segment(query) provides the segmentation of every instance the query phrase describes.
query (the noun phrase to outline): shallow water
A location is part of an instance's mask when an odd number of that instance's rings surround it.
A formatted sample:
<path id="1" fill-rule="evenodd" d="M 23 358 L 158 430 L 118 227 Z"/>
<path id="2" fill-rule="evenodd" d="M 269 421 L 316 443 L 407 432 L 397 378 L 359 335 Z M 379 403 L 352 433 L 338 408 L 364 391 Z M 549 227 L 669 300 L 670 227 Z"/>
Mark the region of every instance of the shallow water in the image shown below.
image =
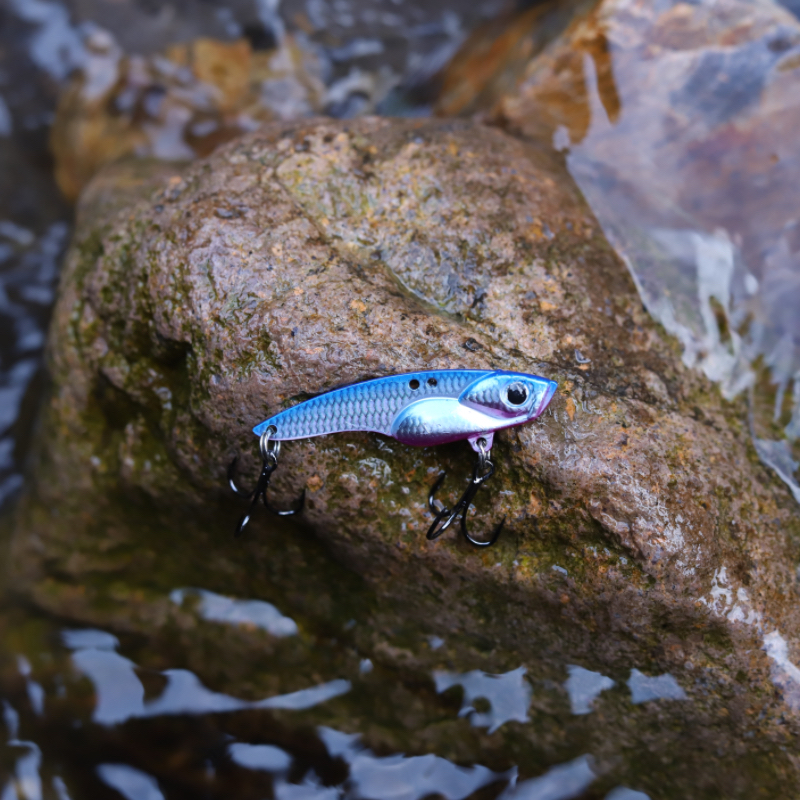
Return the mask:
<path id="1" fill-rule="evenodd" d="M 256 600 L 231 595 L 234 587 L 175 585 L 155 599 L 170 613 L 149 623 L 85 629 L 6 597 L 0 607 L 0 696 L 3 706 L 0 800 L 48 798 L 287 798 L 485 798 L 645 800 L 659 795 L 648 784 L 625 786 L 593 737 L 605 704 L 623 705 L 629 718 L 659 726 L 664 706 L 690 702 L 674 676 L 647 673 L 632 666 L 628 675 L 608 676 L 566 663 L 558 676 L 539 675 L 525 664 L 501 664 L 487 672 L 459 654 L 457 633 L 451 641 L 420 631 L 389 632 L 392 643 L 419 661 L 405 672 L 364 658 L 357 637 L 376 601 L 371 593 L 337 572 L 325 601 L 331 606 L 313 616 L 291 597 Z M 501 3 L 360 1 L 183 3 L 11 0 L 1 12 L 0 149 L 3 165 L 0 219 L 0 505 L 22 485 L 22 466 L 35 412 L 46 323 L 70 226 L 69 210 L 58 198 L 45 145 L 58 87 L 73 69 L 96 57 L 86 47 L 103 27 L 121 53 L 151 54 L 174 42 L 202 36 L 233 39 L 244 34 L 263 47 L 290 31 L 319 59 L 325 111 L 341 118 L 375 110 L 391 113 L 428 114 L 426 83 L 480 19 L 497 13 Z M 649 308 L 683 342 L 688 358 L 733 392 L 753 386 L 755 407 L 769 404 L 774 423 L 767 432 L 755 411 L 753 423 L 760 455 L 796 483 L 793 445 L 800 434 L 800 384 L 796 344 L 800 334 L 791 231 L 753 269 L 731 227 L 687 221 L 688 214 L 635 226 L 626 198 L 599 192 L 597 145 L 611 124 L 586 61 L 592 124 L 580 142 L 559 137 L 573 174 L 639 280 Z M 716 301 L 734 329 L 751 311 L 759 322 L 734 342 L 721 336 Z M 533 747 L 537 725 L 565 732 L 559 747 Z M 759 380 L 748 378 L 760 356 L 766 367 Z M 674 276 L 689 276 L 676 297 Z M 622 737 L 612 750 L 639 746 Z M 646 229 L 645 243 L 629 233 Z M 253 654 L 253 635 L 263 650 Z M 656 248 L 658 259 L 642 258 Z"/>

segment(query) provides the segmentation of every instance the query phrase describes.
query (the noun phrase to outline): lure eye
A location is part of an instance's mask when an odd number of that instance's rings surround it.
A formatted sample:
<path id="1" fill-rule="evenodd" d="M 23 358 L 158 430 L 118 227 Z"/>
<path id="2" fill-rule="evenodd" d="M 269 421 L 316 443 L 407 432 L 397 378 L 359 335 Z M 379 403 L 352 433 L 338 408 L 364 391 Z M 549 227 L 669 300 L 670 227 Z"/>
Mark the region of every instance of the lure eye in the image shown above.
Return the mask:
<path id="1" fill-rule="evenodd" d="M 506 392 L 506 396 L 509 404 L 515 406 L 520 406 L 525 402 L 528 396 L 528 392 L 525 386 L 520 383 L 513 383 L 508 388 Z"/>
<path id="2" fill-rule="evenodd" d="M 418 380 L 416 379 L 412 379 L 409 383 L 409 387 L 413 390 L 415 390 L 419 388 L 420 384 Z"/>

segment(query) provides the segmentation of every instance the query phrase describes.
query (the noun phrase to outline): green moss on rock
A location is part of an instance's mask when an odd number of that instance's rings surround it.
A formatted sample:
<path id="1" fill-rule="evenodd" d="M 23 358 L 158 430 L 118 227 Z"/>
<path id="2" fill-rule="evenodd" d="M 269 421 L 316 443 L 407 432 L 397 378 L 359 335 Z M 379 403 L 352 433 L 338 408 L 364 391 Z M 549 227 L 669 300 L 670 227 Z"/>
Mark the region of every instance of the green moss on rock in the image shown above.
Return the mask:
<path id="1" fill-rule="evenodd" d="M 362 725 L 367 744 L 409 752 L 420 749 L 501 769 L 523 762 L 538 770 L 590 750 L 620 783 L 628 777 L 662 797 L 720 797 L 747 797 L 754 787 L 787 786 L 797 779 L 781 730 L 797 728 L 793 695 L 762 648 L 764 632 L 778 629 L 794 649 L 800 629 L 795 574 L 800 523 L 786 491 L 753 458 L 739 406 L 724 403 L 704 378 L 683 368 L 677 348 L 643 312 L 634 286 L 557 158 L 473 123 L 370 120 L 275 125 L 244 138 L 166 181 L 163 168 L 148 182 L 137 165 L 138 190 L 124 205 L 99 203 L 125 175 L 125 165 L 104 173 L 88 190 L 57 306 L 50 343 L 53 383 L 32 490 L 19 509 L 12 555 L 16 589 L 50 613 L 142 637 L 142 662 L 158 663 L 163 643 L 177 636 L 169 662 L 188 665 L 219 691 L 240 681 L 243 671 L 214 652 L 214 636 L 167 600 L 171 589 L 187 585 L 272 601 L 298 620 L 305 639 L 270 651 L 288 664 L 277 679 L 284 691 L 302 683 L 289 665 L 322 680 L 367 656 L 384 676 L 316 714 L 316 724 Z M 279 409 L 340 384 L 423 367 L 509 368 L 548 375 L 560 384 L 550 409 L 537 423 L 498 434 L 493 454 L 499 468 L 469 525 L 484 531 L 505 515 L 507 526 L 497 547 L 477 553 L 453 535 L 427 542 L 427 492 L 442 469 L 449 473 L 441 498 L 452 503 L 468 475 L 466 444 L 417 451 L 368 433 L 286 444 L 274 482 L 273 502 L 286 505 L 306 486 L 308 505 L 298 525 L 259 515 L 242 542 L 230 537 L 242 505 L 226 495 L 225 469 L 237 452 L 245 479 L 258 469 L 251 426 Z M 449 698 L 433 696 L 431 669 L 506 671 L 522 664 L 544 688 L 531 708 L 531 726 L 510 726 L 494 739 L 452 720 Z M 674 675 L 691 701 L 659 705 L 655 718 L 615 689 L 589 719 L 571 717 L 562 687 L 568 663 L 602 672 L 623 685 L 633 668 Z M 264 640 L 241 631 L 232 636 L 241 659 L 257 657 Z M 704 760 L 712 755 L 726 776 L 709 779 Z M 447 638 L 441 652 L 423 646 L 427 634 Z M 392 701 L 379 700 L 387 682 L 399 687 Z M 237 217 L 216 215 L 221 206 L 240 209 Z M 424 746 L 408 730 L 425 727 Z M 348 647 L 321 646 L 333 636 Z M 737 714 L 728 712 L 735 685 Z"/>

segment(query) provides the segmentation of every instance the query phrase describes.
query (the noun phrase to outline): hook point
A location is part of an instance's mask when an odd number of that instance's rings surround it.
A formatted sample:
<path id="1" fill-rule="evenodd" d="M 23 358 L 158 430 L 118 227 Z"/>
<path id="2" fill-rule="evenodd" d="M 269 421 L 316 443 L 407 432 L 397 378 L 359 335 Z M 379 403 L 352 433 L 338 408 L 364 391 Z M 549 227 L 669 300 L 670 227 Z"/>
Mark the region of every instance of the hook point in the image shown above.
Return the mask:
<path id="1" fill-rule="evenodd" d="M 280 442 L 272 442 L 272 448 L 268 439 L 275 431 L 271 425 L 261 436 L 260 443 L 260 449 L 262 456 L 262 468 L 255 488 L 250 492 L 245 492 L 236 485 L 235 478 L 235 470 L 238 458 L 234 458 L 228 469 L 228 478 L 229 486 L 236 495 L 244 497 L 250 500 L 250 507 L 247 512 L 240 520 L 235 532 L 236 537 L 240 537 L 251 518 L 253 509 L 260 499 L 268 510 L 279 516 L 291 516 L 298 513 L 303 509 L 305 502 L 305 487 L 302 492 L 296 507 L 283 510 L 276 509 L 268 503 L 267 494 L 271 476 L 278 464 L 278 455 L 280 448 Z"/>
<path id="2" fill-rule="evenodd" d="M 497 540 L 504 525 L 505 517 L 495 529 L 488 541 L 475 540 L 468 532 L 466 518 L 478 489 L 494 474 L 494 465 L 488 458 L 488 452 L 485 447 L 485 441 L 480 438 L 478 457 L 470 483 L 460 499 L 450 511 L 445 505 L 438 509 L 435 499 L 435 494 L 445 479 L 446 473 L 442 472 L 429 493 L 428 502 L 429 508 L 434 515 L 434 519 L 426 535 L 427 540 L 434 540 L 443 534 L 456 519 L 460 517 L 461 531 L 468 542 L 477 547 L 485 547 L 493 545 Z"/>

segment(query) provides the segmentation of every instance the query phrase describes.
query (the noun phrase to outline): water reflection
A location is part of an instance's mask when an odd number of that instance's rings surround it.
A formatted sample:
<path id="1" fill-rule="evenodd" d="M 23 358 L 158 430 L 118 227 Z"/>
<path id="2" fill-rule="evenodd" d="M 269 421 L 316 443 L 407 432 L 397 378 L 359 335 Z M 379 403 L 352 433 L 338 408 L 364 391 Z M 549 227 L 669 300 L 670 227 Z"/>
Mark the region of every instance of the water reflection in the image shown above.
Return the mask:
<path id="1" fill-rule="evenodd" d="M 643 674 L 638 669 L 633 669 L 627 684 L 631 692 L 631 701 L 634 705 L 658 699 L 683 700 L 688 699 L 685 692 L 672 675 L 666 674 L 651 677 Z"/>
<path id="2" fill-rule="evenodd" d="M 437 754 L 376 753 L 361 740 L 363 735 L 316 722 L 312 730 L 290 729 L 251 715 L 255 711 L 282 710 L 294 713 L 318 707 L 330 700 L 363 689 L 340 679 L 251 702 L 208 689 L 194 673 L 184 669 L 147 670 L 122 652 L 119 638 L 102 629 L 60 629 L 67 660 L 64 666 L 89 679 L 94 689 L 89 722 L 85 721 L 86 693 L 80 682 L 62 680 L 62 667 L 33 667 L 26 655 L 16 658 L 21 682 L 15 700 L 35 734 L 20 737 L 20 717 L 8 701 L 4 706 L 5 725 L 14 754 L 14 775 L 0 800 L 33 800 L 47 795 L 46 781 L 59 798 L 89 796 L 54 775 L 46 740 L 39 745 L 37 731 L 49 740 L 48 727 L 58 718 L 57 735 L 63 737 L 71 724 L 91 741 L 97 741 L 93 726 L 102 728 L 101 740 L 116 743 L 85 756 L 97 780 L 128 798 L 149 800 L 168 796 L 174 768 L 141 746 L 151 732 L 163 731 L 166 718 L 174 720 L 176 736 L 185 741 L 187 722 L 201 730 L 210 718 L 218 720 L 211 746 L 207 735 L 189 745 L 190 758 L 206 761 L 196 769 L 207 786 L 227 787 L 231 769 L 265 782 L 262 795 L 278 798 L 345 798 L 353 800 L 420 800 L 435 794 L 449 800 L 463 800 L 480 791 L 505 800 L 565 800 L 580 797 L 604 776 L 588 753 L 541 771 L 540 775 L 520 780 L 516 765 L 502 772 L 477 762 L 466 766 Z M 534 689 L 522 667 L 497 676 L 477 670 L 462 673 L 439 671 L 432 676 L 437 693 L 459 685 L 464 692 L 460 715 L 469 728 L 481 727 L 501 739 L 506 721 L 528 722 Z M 198 590 L 182 590 L 171 600 L 189 603 L 211 598 L 209 623 L 239 626 L 266 619 L 270 626 L 277 620 L 285 633 L 287 618 L 274 606 L 237 600 Z M 607 677 L 573 665 L 565 684 L 575 714 L 586 714 L 597 695 L 615 684 Z M 629 683 L 633 703 L 660 698 L 680 699 L 681 690 L 670 676 L 648 677 L 633 669 Z M 608 795 L 609 800 L 647 800 L 647 795 L 620 786 Z M 544 681 L 539 701 L 559 688 Z M 254 609 L 254 614 L 227 613 L 232 609 Z M 320 751 L 309 761 L 309 750 Z M 392 691 L 383 678 L 383 691 Z M 146 681 L 147 673 L 160 680 Z"/>
<path id="3" fill-rule="evenodd" d="M 182 605 L 185 599 L 193 597 L 199 599 L 198 612 L 204 620 L 230 624 L 244 624 L 263 630 L 277 637 L 292 636 L 297 634 L 298 628 L 294 620 L 285 616 L 273 605 L 263 601 L 234 599 L 200 589 L 176 589 L 170 595 L 170 599 L 177 605 Z"/>
<path id="4" fill-rule="evenodd" d="M 584 755 L 568 763 L 554 767 L 540 777 L 525 781 L 514 787 L 510 787 L 508 791 L 501 796 L 501 800 L 569 800 L 578 796 L 586 790 L 595 779 L 596 775 L 592 768 L 592 760 L 590 756 Z"/>
<path id="5" fill-rule="evenodd" d="M 164 800 L 164 796 L 160 790 L 157 781 L 145 773 L 124 764 L 100 764 L 97 768 L 97 773 L 103 782 L 117 791 L 127 800 Z"/>
<path id="6" fill-rule="evenodd" d="M 480 788 L 499 781 L 516 781 L 516 770 L 501 775 L 479 765 L 466 768 L 458 766 L 443 758 L 432 755 L 408 757 L 399 754 L 386 757 L 377 757 L 358 743 L 360 736 L 344 734 L 329 728 L 321 727 L 318 731 L 331 756 L 339 756 L 349 764 L 350 772 L 349 787 L 353 798 L 380 798 L 384 800 L 418 800 L 432 794 L 438 794 L 450 800 L 460 800 L 467 797 Z"/>
<path id="7" fill-rule="evenodd" d="M 347 764 L 347 776 L 334 786 L 326 785 L 313 769 L 305 771 L 299 782 L 289 780 L 295 757 L 283 748 L 270 744 L 233 741 L 226 745 L 227 758 L 239 768 L 268 774 L 272 779 L 275 798 L 328 798 L 419 800 L 433 794 L 452 800 L 462 800 L 485 786 L 516 784 L 517 769 L 499 773 L 478 764 L 465 768 L 436 755 L 406 756 L 402 754 L 378 757 L 361 743 L 360 736 L 321 725 L 316 732 L 331 757 Z M 63 643 L 72 650 L 72 666 L 91 680 L 96 694 L 92 722 L 108 727 L 120 725 L 130 720 L 180 714 L 199 715 L 262 709 L 305 710 L 349 691 L 348 681 L 333 681 L 309 689 L 250 703 L 206 689 L 193 674 L 185 670 L 166 670 L 161 673 L 167 680 L 167 686 L 157 698 L 146 702 L 144 688 L 136 673 L 136 663 L 117 652 L 119 643 L 116 637 L 98 629 L 69 629 L 62 632 Z M 25 749 L 16 759 L 14 776 L 5 788 L 0 800 L 37 800 L 42 797 L 41 752 L 36 743 L 18 740 L 19 716 L 6 701 L 3 712 L 11 746 Z M 157 778 L 130 764 L 107 761 L 94 767 L 98 779 L 130 800 L 154 800 L 165 797 Z M 546 786 L 559 787 L 553 798 L 569 798 L 578 773 L 574 764 L 551 771 L 541 779 Z M 59 797 L 69 797 L 65 783 L 59 778 L 52 783 Z M 30 681 L 31 666 L 21 657 L 21 673 Z M 521 678 L 522 670 L 511 674 Z"/>
<path id="8" fill-rule="evenodd" d="M 58 270 L 58 261 L 66 243 L 68 228 L 65 223 L 52 223 L 38 238 L 34 232 L 11 221 L 0 219 L 0 335 L 0 365 L 0 504 L 21 486 L 22 480 L 17 464 L 20 435 L 18 422 L 23 410 L 23 402 L 39 369 L 39 353 L 44 344 L 44 326 L 53 299 Z"/>
<path id="9" fill-rule="evenodd" d="M 342 796 L 341 790 L 335 787 L 325 787 L 321 785 L 312 776 L 305 779 L 302 784 L 291 784 L 281 781 L 277 781 L 274 785 L 274 791 L 276 800 L 339 800 Z"/>
<path id="10" fill-rule="evenodd" d="M 507 778 L 479 765 L 468 767 L 460 767 L 440 757 L 432 755 L 409 757 L 398 755 L 379 758 L 365 751 L 356 755 L 350 762 L 350 779 L 355 797 L 372 798 L 379 797 L 388 800 L 419 800 L 432 794 L 438 794 L 450 800 L 461 800 L 484 786 Z"/>
<path id="11" fill-rule="evenodd" d="M 37 715 L 42 716 L 44 709 L 44 690 L 40 684 L 30 678 L 32 670 L 31 666 L 27 659 L 20 654 L 17 658 L 17 663 L 19 672 L 26 680 L 26 687 L 28 698 L 32 708 Z"/>
<path id="12" fill-rule="evenodd" d="M 10 9 L 21 19 L 35 27 L 29 41 L 28 47 L 30 56 L 36 66 L 58 81 L 65 79 L 74 69 L 82 64 L 85 53 L 80 29 L 71 23 L 69 10 L 62 4 L 45 0 L 10 0 Z"/>
<path id="13" fill-rule="evenodd" d="M 273 709 L 304 710 L 351 691 L 351 683 L 343 678 L 306 689 L 257 701 L 245 701 L 207 689 L 194 674 L 186 670 L 172 669 L 160 673 L 168 680 L 161 696 L 145 703 L 145 690 L 136 672 L 136 664 L 116 652 L 117 639 L 96 631 L 70 631 L 64 638 L 65 644 L 74 646 L 76 641 L 83 645 L 75 648 L 72 658 L 75 668 L 91 680 L 95 689 L 96 703 L 92 718 L 94 722 L 104 725 L 116 725 L 133 718 L 151 717 L 163 715 L 220 713 L 248 709 Z"/>
<path id="14" fill-rule="evenodd" d="M 593 709 L 593 702 L 602 692 L 615 686 L 615 682 L 611 678 L 575 665 L 567 665 L 569 676 L 564 686 L 569 695 L 572 713 L 576 715 L 589 714 Z"/>
<path id="15" fill-rule="evenodd" d="M 3 707 L 3 715 L 5 726 L 9 732 L 8 747 L 24 751 L 17 757 L 13 774 L 0 795 L 0 800 L 39 800 L 42 796 L 42 787 L 39 772 L 41 761 L 41 752 L 38 746 L 33 742 L 17 739 L 19 728 L 19 714 L 4 700 Z"/>
<path id="16" fill-rule="evenodd" d="M 239 742 L 234 742 L 228 748 L 228 754 L 235 763 L 247 769 L 262 770 L 272 773 L 281 774 L 287 772 L 292 762 L 292 756 L 279 747 L 263 744 L 255 745 Z"/>
<path id="17" fill-rule="evenodd" d="M 0 94 L 0 137 L 10 137 L 13 131 L 13 121 L 7 104 Z"/>
<path id="18" fill-rule="evenodd" d="M 508 721 L 529 722 L 528 711 L 531 700 L 531 686 L 524 678 L 527 670 L 524 666 L 502 675 L 488 674 L 478 670 L 462 674 L 436 670 L 433 675 L 437 692 L 441 693 L 454 686 L 462 686 L 464 694 L 459 716 L 468 716 L 473 727 L 489 727 L 489 733 L 493 733 Z M 476 711 L 475 702 L 481 699 L 488 702 L 491 708 L 485 712 Z"/>
<path id="19" fill-rule="evenodd" d="M 637 199 L 630 208 L 615 204 L 622 194 L 602 170 L 592 172 L 587 163 L 603 166 L 602 134 L 624 119 L 633 99 L 626 93 L 613 104 L 596 73 L 604 69 L 602 59 L 587 58 L 585 65 L 592 105 L 592 127 L 580 138 L 560 130 L 555 139 L 571 149 L 569 166 L 597 185 L 595 192 L 608 216 L 601 219 L 631 261 L 652 309 L 682 339 L 687 357 L 734 393 L 752 384 L 751 360 L 757 343 L 776 382 L 767 417 L 783 428 L 785 440 L 756 435 L 757 452 L 791 484 L 799 463 L 788 443 L 800 436 L 800 379 L 793 340 L 779 331 L 796 331 L 792 289 L 795 231 L 787 227 L 763 261 L 769 274 L 741 266 L 748 250 L 733 226 L 712 221 L 699 227 L 691 213 L 659 213 L 646 221 L 644 237 L 620 223 L 641 213 Z M 240 769 L 270 775 L 274 797 L 299 800 L 303 798 L 464 796 L 495 784 L 498 792 L 508 783 L 504 797 L 555 800 L 579 796 L 598 779 L 588 754 L 518 784 L 515 771 L 499 772 L 478 764 L 466 768 L 436 755 L 376 755 L 354 734 L 323 727 L 316 730 L 331 755 L 347 763 L 348 777 L 334 784 L 310 767 L 299 778 L 291 772 L 300 757 L 290 749 L 260 742 L 223 740 L 224 757 Z M 22 482 L 13 460 L 19 437 L 13 428 L 35 375 L 47 308 L 52 299 L 57 260 L 68 232 L 64 223 L 26 227 L 17 221 L 0 221 L 0 322 L 14 333 L 3 341 L 0 404 L 0 490 L 0 501 Z M 136 662 L 121 655 L 117 638 L 103 631 L 82 629 L 62 632 L 75 669 L 90 680 L 96 691 L 91 720 L 105 729 L 131 721 L 186 715 L 194 717 L 267 709 L 304 710 L 351 692 L 351 683 L 340 679 L 252 702 L 209 690 L 193 672 L 177 668 L 153 672 L 165 682 L 158 697 L 148 700 Z M 351 14 L 353 35 L 328 41 L 318 52 L 324 63 L 326 109 L 343 117 L 375 107 L 405 73 L 395 65 L 383 70 L 368 63 L 371 58 L 387 59 L 397 51 L 396 42 L 358 35 L 360 9 L 309 1 L 305 9 L 314 35 L 327 37 L 329 28 Z M 70 18 L 63 5 L 39 0 L 12 0 L 11 10 L 31 25 L 30 53 L 40 68 L 59 80 L 80 60 L 86 71 L 86 96 L 100 96 L 116 72 L 130 33 L 120 25 L 106 37 L 95 26 Z M 433 673 L 437 693 L 461 685 L 463 728 L 486 728 L 496 742 L 508 733 L 505 722 L 529 722 L 532 689 L 523 667 L 497 677 L 481 671 Z M 200 589 L 174 589 L 171 602 L 209 622 L 257 628 L 275 637 L 300 637 L 298 625 L 271 604 L 225 597 Z M 5 704 L 6 725 L 15 754 L 13 776 L 0 798 L 37 798 L 46 794 L 49 775 L 41 770 L 45 742 L 34 735 L 19 739 L 19 720 L 11 705 Z M 153 131 L 156 153 L 187 153 L 185 139 L 210 137 L 220 130 L 213 119 L 170 117 L 157 92 L 125 84 L 142 92 L 122 94 L 120 110 L 133 98 L 156 119 L 164 113 L 164 128 Z M 435 43 L 429 48 L 409 48 L 407 70 L 425 71 L 463 36 L 463 21 L 434 8 L 435 21 L 403 26 L 404 41 Z M 157 777 L 121 761 L 109 760 L 96 768 L 98 778 L 127 798 L 163 797 Z M 589 715 L 598 696 L 615 685 L 604 675 L 572 665 L 565 685 L 573 715 Z M 671 675 L 648 677 L 634 669 L 627 683 L 632 703 L 687 697 Z M 20 708 L 29 706 L 36 717 L 46 717 L 54 698 L 50 684 L 34 680 L 31 662 L 19 655 L 16 666 L 25 683 Z M 286 80 L 274 77 L 261 86 L 263 103 L 281 116 L 297 114 L 303 98 L 292 94 Z M 784 686 L 787 680 L 800 684 L 785 641 L 777 632 L 764 637 L 765 648 Z M 0 99 L 0 136 L 29 128 L 31 121 Z M 279 33 L 283 23 L 272 3 L 257 4 L 265 28 Z M 219 17 L 220 28 L 232 36 L 242 36 L 243 28 L 229 9 Z M 648 800 L 645 794 L 619 786 L 606 800 Z M 183 75 L 162 62 L 157 78 L 179 86 Z M 752 619 L 740 589 L 732 603 L 731 613 Z M 660 306 L 665 274 L 681 278 Z M 68 797 L 66 782 L 56 775 L 51 785 L 59 798 Z M 368 659 L 360 659 L 361 676 L 382 672 Z M 445 641 L 433 635 L 428 640 L 430 650 L 440 651 Z M 404 8 L 372 10 L 402 19 Z M 198 106 L 210 100 L 200 92 L 188 100 Z M 742 92 L 752 98 L 758 92 L 745 79 Z M 728 69 L 724 64 L 705 72 L 720 76 Z M 763 430 L 763 415 L 754 414 L 754 428 Z M 113 5 L 122 14 L 128 6 L 141 11 L 135 3 Z M 580 365 L 589 360 L 577 350 L 574 357 Z M 726 109 L 709 103 L 718 118 Z M 718 94 L 713 83 L 702 96 Z M 775 60 L 761 48 L 757 54 Z M 681 100 L 692 103 L 692 91 Z"/>
<path id="20" fill-rule="evenodd" d="M 789 659 L 789 644 L 779 631 L 775 630 L 763 637 L 764 650 L 772 662 L 771 669 L 771 677 L 773 682 L 782 690 L 785 701 L 789 707 L 796 711 L 800 710 L 800 669 Z"/>
<path id="21" fill-rule="evenodd" d="M 650 800 L 649 796 L 643 792 L 637 791 L 624 787 L 618 787 L 610 792 L 606 797 L 605 800 Z"/>
<path id="22" fill-rule="evenodd" d="M 71 800 L 68 790 L 64 781 L 60 776 L 55 776 L 52 781 L 52 785 L 58 800 Z"/>

